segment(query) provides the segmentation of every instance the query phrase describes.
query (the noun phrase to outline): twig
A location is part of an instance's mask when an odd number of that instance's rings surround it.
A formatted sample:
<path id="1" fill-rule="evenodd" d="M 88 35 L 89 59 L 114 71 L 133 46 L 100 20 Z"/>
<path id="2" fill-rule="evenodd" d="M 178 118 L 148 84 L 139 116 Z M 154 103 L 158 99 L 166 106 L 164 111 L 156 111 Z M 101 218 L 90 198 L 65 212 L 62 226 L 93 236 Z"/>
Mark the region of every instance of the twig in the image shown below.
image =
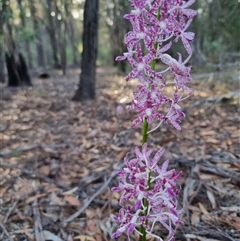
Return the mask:
<path id="1" fill-rule="evenodd" d="M 36 241 L 45 241 L 45 239 L 42 231 L 42 227 L 39 214 L 39 211 L 37 207 L 38 204 L 37 199 L 35 199 L 33 205 L 34 222 L 34 226 L 35 234 Z"/>
<path id="2" fill-rule="evenodd" d="M 221 167 L 217 165 L 215 165 L 209 162 L 206 162 L 202 164 L 201 163 L 200 168 L 201 170 L 216 174 L 217 175 L 224 176 L 222 177 L 230 178 L 233 184 L 240 185 L 240 174 L 234 171 L 231 171 L 227 169 Z"/>
<path id="3" fill-rule="evenodd" d="M 2 167 L 12 169 L 17 169 L 19 170 L 24 174 L 31 176 L 33 178 L 37 178 L 46 182 L 49 183 L 53 184 L 60 188 L 65 190 L 69 190 L 71 189 L 70 187 L 56 181 L 48 177 L 41 173 L 35 173 L 25 169 L 19 168 L 19 167 L 8 164 L 2 163 L 0 161 L 0 167 Z"/>
<path id="4" fill-rule="evenodd" d="M 198 235 L 204 235 L 208 236 L 212 238 L 216 238 L 222 241 L 236 241 L 236 239 L 235 239 L 230 236 L 225 232 L 224 232 L 221 230 L 208 230 L 206 231 L 192 232 Z"/>
<path id="5" fill-rule="evenodd" d="M 103 205 L 103 207 L 106 203 L 107 202 L 108 202 L 108 204 L 112 207 L 110 208 L 117 209 L 119 208 L 119 204 L 118 203 L 110 202 L 104 200 L 96 199 L 95 198 L 92 202 L 99 205 Z"/>
<path id="6" fill-rule="evenodd" d="M 189 201 L 188 200 L 189 191 L 189 187 L 191 183 L 192 180 L 195 180 L 191 178 L 187 180 L 189 181 L 188 182 L 185 188 L 184 187 L 183 198 L 183 203 L 184 205 L 182 214 L 181 214 L 180 218 L 181 220 L 184 214 L 185 213 L 186 213 L 188 221 L 189 223 L 190 217 L 188 207 L 197 195 L 199 192 L 202 186 L 202 182 L 199 182 L 198 186 L 192 197 L 191 197 Z M 177 228 L 182 226 L 176 225 L 175 230 L 176 233 Z"/>
<path id="7" fill-rule="evenodd" d="M 23 148 L 18 148 L 9 152 L 0 152 L 0 157 L 7 157 L 11 156 L 15 153 L 27 152 L 28 151 L 38 148 L 48 148 L 57 149 L 65 147 L 67 145 L 47 145 L 36 144 Z"/>
<path id="8" fill-rule="evenodd" d="M 108 179 L 96 193 L 92 196 L 91 197 L 84 205 L 82 208 L 62 222 L 63 226 L 64 226 L 68 225 L 66 224 L 72 221 L 76 218 L 83 212 L 85 211 L 85 210 L 92 202 L 98 195 L 100 195 L 109 184 L 111 181 L 116 175 L 116 171 L 113 171 Z M 124 164 L 120 165 L 117 169 L 121 169 L 121 168 L 123 165 Z"/>
<path id="9" fill-rule="evenodd" d="M 8 218 L 11 214 L 15 208 L 19 200 L 20 199 L 16 200 L 12 206 L 9 210 L 5 217 L 4 222 L 5 224 L 7 222 Z"/>
<path id="10" fill-rule="evenodd" d="M 7 237 L 8 237 L 9 241 L 13 241 L 13 240 L 10 235 L 1 221 L 0 222 L 0 226 L 3 231 Z"/>
<path id="11" fill-rule="evenodd" d="M 187 108 L 186 107 L 186 111 L 188 111 L 203 104 L 207 102 L 211 102 L 218 103 L 222 101 L 224 99 L 231 99 L 235 97 L 238 97 L 239 99 L 239 91 L 231 91 L 233 92 L 229 92 L 225 94 L 215 97 L 209 97 L 195 102 Z"/>

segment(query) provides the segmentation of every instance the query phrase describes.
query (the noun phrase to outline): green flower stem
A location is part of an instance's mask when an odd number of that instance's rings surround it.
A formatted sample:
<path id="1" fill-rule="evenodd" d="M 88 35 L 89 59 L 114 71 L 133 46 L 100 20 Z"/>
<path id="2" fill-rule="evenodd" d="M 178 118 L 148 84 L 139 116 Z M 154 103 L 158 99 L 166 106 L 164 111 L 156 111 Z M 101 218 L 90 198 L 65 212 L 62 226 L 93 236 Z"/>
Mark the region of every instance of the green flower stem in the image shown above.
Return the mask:
<path id="1" fill-rule="evenodd" d="M 143 124 L 142 139 L 142 143 L 143 145 L 146 141 L 147 143 L 148 133 L 147 135 L 148 129 L 148 123 L 146 118 L 145 117 Z M 140 234 L 140 239 L 138 240 L 142 241 L 146 241 L 146 232 L 145 228 L 141 225 L 140 230 L 141 235 L 142 233 L 142 237 Z M 146 215 L 148 211 L 148 206 L 149 206 L 147 201 L 148 200 L 144 199 L 143 200 L 144 207 L 146 207 L 145 214 Z M 150 177 L 147 179 L 150 180 Z"/>
<path id="2" fill-rule="evenodd" d="M 144 144 L 146 141 L 147 143 L 148 133 L 147 135 L 148 129 L 148 123 L 145 117 L 143 124 L 142 140 L 142 144 Z"/>
<path id="3" fill-rule="evenodd" d="M 148 134 L 147 135 L 148 129 L 148 125 L 147 118 L 145 118 L 143 123 L 142 140 L 142 144 L 146 143 L 147 142 Z M 141 225 L 140 229 L 140 233 L 141 233 L 139 241 L 146 241 L 146 236 L 147 234 L 145 228 Z M 143 199 L 143 204 L 146 209 L 144 214 L 147 215 L 148 213 L 149 205 L 146 199 Z M 147 182 L 148 186 L 148 190 L 152 189 L 151 188 L 151 171 L 150 169 L 148 176 L 148 180 Z M 151 63 L 151 69 L 154 70 L 156 65 L 156 59 L 154 59 Z M 158 10 L 157 19 L 160 20 L 160 9 Z M 154 49 L 157 49 L 158 44 L 156 41 L 154 44 Z M 146 226 L 148 224 L 147 220 L 146 222 Z"/>
<path id="4" fill-rule="evenodd" d="M 156 64 L 156 59 L 154 59 L 151 63 L 151 69 L 153 69 L 154 71 Z M 158 43 L 156 41 L 154 44 L 154 49 L 158 49 L 157 48 Z"/>

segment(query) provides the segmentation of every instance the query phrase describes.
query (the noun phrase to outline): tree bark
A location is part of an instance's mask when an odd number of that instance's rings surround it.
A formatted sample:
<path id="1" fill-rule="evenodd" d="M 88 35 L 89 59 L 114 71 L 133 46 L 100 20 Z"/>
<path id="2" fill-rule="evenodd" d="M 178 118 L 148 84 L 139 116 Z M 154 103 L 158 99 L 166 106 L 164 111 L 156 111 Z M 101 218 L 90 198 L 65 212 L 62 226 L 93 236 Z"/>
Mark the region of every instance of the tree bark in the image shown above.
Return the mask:
<path id="1" fill-rule="evenodd" d="M 9 1 L 4 0 L 3 2 L 2 9 L 5 14 L 6 12 L 6 14 L 4 20 L 3 25 L 4 23 L 4 34 L 8 49 L 8 53 L 5 54 L 6 58 L 6 63 L 8 74 L 8 86 L 18 86 L 25 85 L 30 86 L 32 85 L 30 77 L 28 73 L 28 71 L 27 66 L 23 57 L 18 51 L 13 37 L 12 28 L 12 24 L 10 23 L 11 15 L 12 12 L 9 3 Z"/>
<path id="2" fill-rule="evenodd" d="M 63 19 L 62 22 L 63 33 L 62 33 L 63 35 L 61 41 L 61 63 L 62 71 L 63 75 L 66 75 L 67 64 L 66 53 L 66 34 L 67 24 L 66 20 Z"/>
<path id="3" fill-rule="evenodd" d="M 24 85 L 28 86 L 32 86 L 31 80 L 29 75 L 28 72 L 27 66 L 23 57 L 21 53 L 17 55 L 13 53 L 14 54 L 8 55 L 6 53 L 6 62 L 8 74 L 8 86 L 11 87 L 24 86 Z"/>
<path id="4" fill-rule="evenodd" d="M 73 22 L 71 18 L 69 21 L 68 27 L 67 25 L 68 29 L 68 31 L 70 43 L 72 51 L 73 57 L 73 64 L 76 65 L 78 63 L 77 52 L 78 51 L 76 46 L 75 35 L 75 31 L 73 26 Z"/>
<path id="5" fill-rule="evenodd" d="M 44 50 L 42 42 L 42 39 L 40 31 L 40 27 L 39 22 L 36 15 L 36 8 L 34 4 L 34 1 L 30 0 L 29 1 L 29 5 L 32 19 L 33 23 L 34 31 L 35 29 L 35 40 L 36 44 L 37 56 L 38 66 L 43 67 L 45 66 Z"/>
<path id="6" fill-rule="evenodd" d="M 58 53 L 58 49 L 56 35 L 54 20 L 54 19 L 51 14 L 52 8 L 52 0 L 46 0 L 47 2 L 47 10 L 46 10 L 49 23 L 49 27 L 47 27 L 48 32 L 50 37 L 50 42 L 51 42 L 53 58 L 54 62 L 54 66 L 58 68 L 60 66 L 59 62 Z M 56 12 L 55 13 L 56 15 Z"/>
<path id="7" fill-rule="evenodd" d="M 75 38 L 75 32 L 73 22 L 73 18 L 71 14 L 71 12 L 69 8 L 71 7 L 69 3 L 66 0 L 64 5 L 65 7 L 65 20 L 67 24 L 66 23 L 66 28 L 68 35 L 71 48 L 73 57 L 73 63 L 74 65 L 77 64 L 77 48 Z"/>
<path id="8" fill-rule="evenodd" d="M 62 72 L 63 75 L 66 75 L 66 67 L 67 63 L 66 58 L 66 33 L 67 19 L 66 14 L 67 2 L 66 0 L 62 0 L 61 3 L 63 7 L 61 10 L 58 7 L 56 3 L 55 7 L 56 11 L 56 15 L 54 16 L 61 16 L 61 18 L 56 17 L 56 28 L 58 47 L 60 56 L 60 60 Z"/>
<path id="9" fill-rule="evenodd" d="M 4 77 L 4 52 L 3 37 L 2 39 L 3 35 L 3 21 L 4 23 L 3 14 L 3 9 L 1 5 L 0 6 L 0 82 L 4 83 L 5 82 Z"/>
<path id="10" fill-rule="evenodd" d="M 195 66 L 203 66 L 206 62 L 207 59 L 204 52 L 204 38 L 207 37 L 203 34 L 207 31 L 204 28 L 204 20 L 202 19 L 202 15 L 197 15 L 194 19 L 193 23 L 190 28 L 191 31 L 195 32 L 195 36 L 193 42 L 191 42 L 192 48 L 194 53 L 191 58 L 191 64 Z M 201 4 L 199 0 L 198 0 L 194 2 L 193 9 L 197 9 L 201 8 Z"/>
<path id="11" fill-rule="evenodd" d="M 83 42 L 83 50 L 82 55 L 81 70 L 79 86 L 72 100 L 77 101 L 81 101 L 95 98 L 95 89 L 96 67 L 97 54 L 98 36 L 98 12 L 99 4 L 98 0 L 85 0 L 84 15 L 84 19 Z"/>
<path id="12" fill-rule="evenodd" d="M 122 55 L 123 52 L 126 52 L 126 46 L 124 42 L 124 37 L 127 32 L 130 31 L 130 22 L 123 18 L 122 16 L 126 13 L 130 11 L 130 5 L 128 1 L 122 1 L 112 0 L 113 6 L 113 8 L 111 8 L 107 9 L 110 19 L 112 15 L 112 25 L 108 25 L 111 39 L 110 44 L 111 42 L 111 48 L 112 60 L 113 66 L 116 66 L 121 72 L 126 73 L 127 63 L 126 61 L 115 61 L 115 57 Z"/>
<path id="13" fill-rule="evenodd" d="M 4 75 L 4 56 L 3 54 L 4 52 L 2 43 L 0 41 L 0 82 L 4 83 L 5 82 Z"/>
<path id="14" fill-rule="evenodd" d="M 20 16 L 21 22 L 23 29 L 26 29 L 25 12 L 24 8 L 22 4 L 22 0 L 16 0 L 18 1 L 18 5 L 20 12 Z M 33 67 L 32 63 L 33 63 L 32 59 L 32 55 L 31 53 L 29 40 L 25 40 L 25 48 L 28 60 L 27 59 L 28 65 L 31 69 Z"/>

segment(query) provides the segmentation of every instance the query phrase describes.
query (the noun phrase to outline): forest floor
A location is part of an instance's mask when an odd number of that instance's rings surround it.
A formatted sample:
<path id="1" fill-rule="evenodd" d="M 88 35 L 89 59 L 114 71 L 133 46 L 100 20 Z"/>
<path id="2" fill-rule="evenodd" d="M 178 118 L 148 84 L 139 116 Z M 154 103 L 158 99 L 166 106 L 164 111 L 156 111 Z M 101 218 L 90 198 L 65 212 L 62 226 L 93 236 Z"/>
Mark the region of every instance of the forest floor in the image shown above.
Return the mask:
<path id="1" fill-rule="evenodd" d="M 34 86 L 29 88 L 8 88 L 4 85 L 0 86 L 1 118 L 0 124 L 1 136 L 0 171 L 0 241 L 41 241 L 45 240 L 60 241 L 104 241 L 111 240 L 110 235 L 118 228 L 112 220 L 112 214 L 117 213 L 119 208 L 118 204 L 119 194 L 110 192 L 112 187 L 117 185 L 116 170 L 121 167 L 125 154 L 141 143 L 141 128 L 130 129 L 135 114 L 125 109 L 131 100 L 131 93 L 136 82 L 126 83 L 124 79 L 116 74 L 116 70 L 109 68 L 98 68 L 96 92 L 97 100 L 80 103 L 71 101 L 79 80 L 79 70 L 71 68 L 66 76 L 62 76 L 56 71 L 52 71 L 49 79 L 33 79 Z M 228 83 L 203 77 L 201 80 L 196 77 L 190 86 L 195 90 L 191 98 L 185 101 L 184 109 L 187 115 L 182 124 L 182 131 L 178 132 L 170 126 L 163 126 L 149 136 L 149 145 L 157 150 L 163 146 L 166 150 L 162 161 L 169 158 L 171 167 L 184 172 L 179 184 L 183 187 L 178 204 L 184 208 L 183 220 L 185 225 L 178 227 L 175 240 L 198 241 L 240 241 L 240 160 L 239 125 L 239 100 L 237 83 Z M 158 226 L 155 232 L 165 234 L 164 228 Z M 124 235 L 118 240 L 128 240 Z"/>

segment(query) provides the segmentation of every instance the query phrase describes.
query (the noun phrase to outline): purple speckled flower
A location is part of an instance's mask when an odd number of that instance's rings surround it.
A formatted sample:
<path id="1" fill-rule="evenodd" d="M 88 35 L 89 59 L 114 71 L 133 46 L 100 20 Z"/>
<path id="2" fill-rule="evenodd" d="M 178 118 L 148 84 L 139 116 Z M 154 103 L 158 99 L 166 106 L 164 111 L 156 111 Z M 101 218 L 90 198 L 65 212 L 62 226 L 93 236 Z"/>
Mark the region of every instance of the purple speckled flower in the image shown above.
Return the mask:
<path id="1" fill-rule="evenodd" d="M 128 236 L 135 231 L 139 233 L 139 228 L 142 224 L 145 228 L 147 233 L 147 237 L 154 237 L 159 239 L 157 240 L 162 240 L 154 231 L 154 226 L 159 223 L 169 231 L 168 240 L 171 240 L 174 234 L 174 229 L 173 227 L 182 222 L 179 218 L 181 212 L 178 208 L 177 198 L 179 191 L 176 187 L 176 183 L 183 173 L 176 173 L 175 169 L 167 170 L 169 162 L 167 159 L 161 166 L 157 165 L 164 152 L 163 148 L 161 149 L 153 155 L 153 149 L 148 149 L 147 142 L 142 146 L 142 150 L 136 147 L 135 150 L 135 158 L 129 160 L 128 155 L 124 158 L 125 166 L 123 170 L 118 172 L 119 179 L 119 183 L 118 187 L 114 187 L 112 191 L 122 192 L 120 202 L 121 208 L 119 212 L 119 215 L 114 217 L 115 221 L 119 223 L 119 227 L 112 237 L 115 238 L 119 237 L 124 231 Z M 144 204 L 147 200 L 148 209 Z M 146 225 L 145 220 L 149 220 Z M 151 174 L 150 182 L 148 181 Z"/>
<path id="2" fill-rule="evenodd" d="M 188 8 L 193 4 L 195 0 L 129 0 L 133 8 L 130 13 L 123 16 L 130 21 L 132 25 L 132 30 L 125 35 L 125 40 L 127 51 L 123 55 L 116 58 L 117 61 L 128 60 L 132 68 L 126 78 L 127 82 L 133 79 L 138 79 L 139 83 L 134 91 L 132 103 L 129 109 L 137 111 L 138 114 L 132 124 L 132 128 L 144 122 L 143 139 L 144 143 L 147 139 L 147 134 L 155 130 L 163 123 L 170 123 L 176 130 L 181 130 L 181 119 L 185 117 L 185 113 L 181 110 L 180 103 L 191 95 L 192 91 L 187 85 L 191 81 L 191 77 L 190 73 L 191 69 L 187 64 L 192 55 L 191 42 L 194 38 L 194 33 L 187 31 L 197 11 Z M 146 142 L 140 150 L 137 146 L 135 149 L 135 158 L 129 159 L 128 155 L 124 158 L 125 168 L 117 173 L 119 177 L 119 185 L 111 190 L 122 193 L 119 202 L 121 208 L 118 215 L 114 217 L 115 221 L 119 223 L 119 227 L 111 238 L 118 238 L 122 233 L 126 233 L 129 241 L 131 233 L 136 232 L 143 237 L 144 241 L 147 237 L 152 237 L 159 241 L 164 241 L 155 231 L 155 225 L 162 225 L 168 232 L 167 241 L 174 241 L 174 226 L 181 224 L 180 215 L 182 211 L 178 209 L 178 205 L 177 198 L 180 191 L 177 187 L 177 182 L 181 176 L 182 172 L 177 173 L 174 169 L 168 170 L 169 161 L 167 160 L 161 165 L 157 164 L 164 152 L 163 148 L 158 151 L 154 154 L 153 149 L 149 149 Z M 183 60 L 180 52 L 177 59 L 170 55 L 168 51 L 179 39 L 185 50 L 186 58 Z M 148 132 L 146 121 L 151 125 L 155 121 L 160 122 L 157 126 Z M 156 70 L 156 61 L 160 62 L 163 69 Z M 170 82 L 169 77 L 166 73 L 170 73 L 171 79 Z"/>
<path id="3" fill-rule="evenodd" d="M 139 113 L 132 125 L 134 127 L 146 119 L 150 125 L 154 120 L 158 120 L 161 124 L 163 122 L 172 124 L 177 130 L 181 129 L 179 117 L 184 117 L 183 113 L 179 111 L 181 101 L 191 94 L 191 90 L 187 85 L 191 80 L 190 72 L 191 68 L 186 66 L 192 54 L 190 42 L 194 39 L 194 33 L 187 30 L 197 12 L 187 7 L 194 3 L 194 0 L 187 1 L 179 0 L 130 0 L 133 9 L 130 13 L 123 16 L 130 21 L 132 25 L 132 31 L 128 32 L 125 37 L 125 41 L 128 51 L 115 59 L 119 61 L 127 59 L 131 65 L 133 69 L 127 76 L 126 80 L 137 79 L 143 84 L 142 88 L 138 86 L 137 89 L 139 93 L 134 93 L 131 109 L 135 110 Z M 180 38 L 188 56 L 183 62 L 180 53 L 177 61 L 166 52 L 172 47 L 173 42 L 177 42 Z M 163 89 L 167 83 L 164 74 L 169 71 L 173 79 L 173 97 L 163 95 Z M 167 66 L 163 71 L 156 71 L 153 66 L 157 59 Z M 142 49 L 144 45 L 146 47 L 147 53 L 143 55 L 146 51 Z M 152 90 L 154 98 L 150 98 Z M 178 111 L 174 106 L 179 106 Z M 175 95 L 179 96 L 176 101 Z"/>

